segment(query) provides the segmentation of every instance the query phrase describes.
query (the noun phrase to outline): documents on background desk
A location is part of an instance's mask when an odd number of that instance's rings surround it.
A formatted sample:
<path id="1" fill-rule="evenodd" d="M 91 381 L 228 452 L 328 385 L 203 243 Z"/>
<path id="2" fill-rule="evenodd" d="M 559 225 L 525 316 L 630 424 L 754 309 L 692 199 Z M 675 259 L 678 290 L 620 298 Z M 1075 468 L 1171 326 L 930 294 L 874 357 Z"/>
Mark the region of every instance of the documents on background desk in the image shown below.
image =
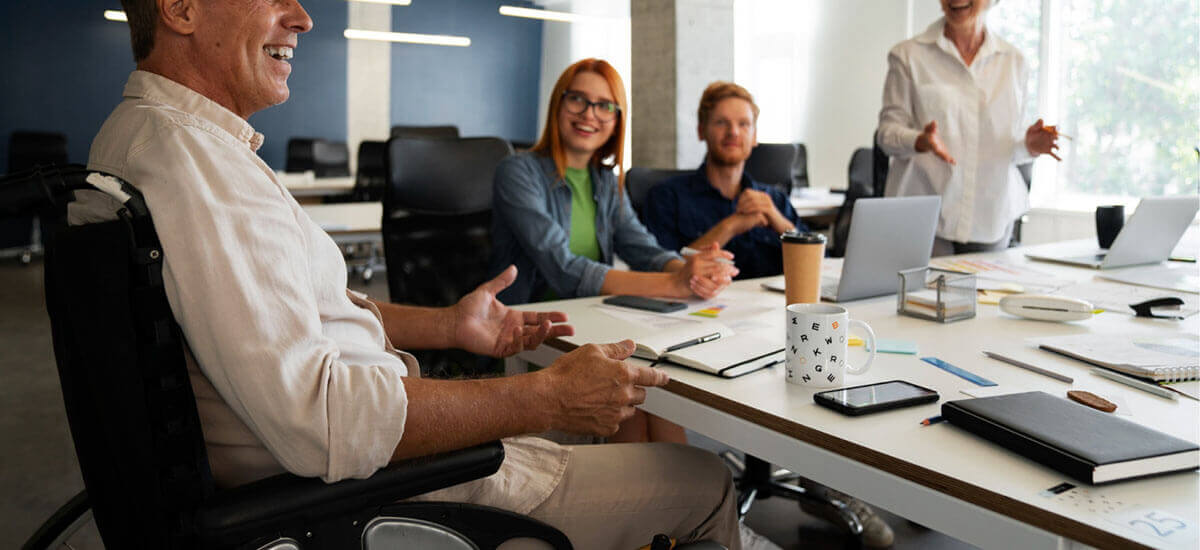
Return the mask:
<path id="1" fill-rule="evenodd" d="M 977 278 L 976 286 L 977 290 L 1040 293 L 1048 293 L 1068 283 L 1046 272 L 1035 269 L 1025 264 L 998 259 L 977 259 L 946 257 L 938 257 L 930 260 L 929 267 L 975 274 Z"/>
<path id="2" fill-rule="evenodd" d="M 1063 286 L 1051 293 L 1076 298 L 1089 302 L 1095 307 L 1109 312 L 1133 315 L 1134 311 L 1129 305 L 1169 296 L 1174 296 L 1183 300 L 1183 306 L 1176 312 L 1179 316 L 1188 317 L 1200 311 L 1200 297 L 1193 294 L 1101 280 L 1092 280 Z"/>
<path id="3" fill-rule="evenodd" d="M 1193 380 L 1200 378 L 1200 337 L 1194 334 L 1164 332 L 1137 335 L 1119 334 L 1084 334 L 1031 339 L 1030 341 L 1040 348 L 1125 374 L 1162 382 Z"/>
<path id="4" fill-rule="evenodd" d="M 1093 484 L 1200 468 L 1200 447 L 1192 443 L 1117 417 L 1041 392 L 1035 391 L 947 402 L 942 405 L 942 415 L 952 424 L 1079 480 Z"/>
<path id="5" fill-rule="evenodd" d="M 1193 263 L 1178 263 L 1169 262 L 1159 265 L 1145 266 L 1126 268 L 1101 272 L 1096 276 L 1104 279 L 1124 283 L 1174 291 L 1188 292 L 1194 294 L 1200 294 L 1200 265 Z"/>

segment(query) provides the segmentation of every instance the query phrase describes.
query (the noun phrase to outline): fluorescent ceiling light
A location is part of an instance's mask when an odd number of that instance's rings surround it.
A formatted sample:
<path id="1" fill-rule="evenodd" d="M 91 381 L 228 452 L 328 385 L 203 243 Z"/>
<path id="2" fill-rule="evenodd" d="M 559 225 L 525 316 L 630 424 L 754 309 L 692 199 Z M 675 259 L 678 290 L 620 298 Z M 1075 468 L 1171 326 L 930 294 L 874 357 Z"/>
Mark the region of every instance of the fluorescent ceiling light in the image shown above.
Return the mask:
<path id="1" fill-rule="evenodd" d="M 592 21 L 611 18 L 601 16 L 587 15 L 565 12 L 526 8 L 504 5 L 499 7 L 499 13 L 502 15 L 571 23 L 579 22 Z"/>
<path id="2" fill-rule="evenodd" d="M 124 11 L 120 10 L 104 10 L 104 18 L 111 21 L 127 22 L 127 17 Z"/>
<path id="3" fill-rule="evenodd" d="M 349 1 L 353 1 L 365 3 L 386 4 L 390 5 L 405 6 L 411 5 L 411 0 L 346 0 Z"/>
<path id="4" fill-rule="evenodd" d="M 471 41 L 469 37 L 462 36 L 440 35 L 408 33 L 376 31 L 353 29 L 346 29 L 343 36 L 348 39 L 356 39 L 408 43 L 465 47 L 470 46 Z"/>

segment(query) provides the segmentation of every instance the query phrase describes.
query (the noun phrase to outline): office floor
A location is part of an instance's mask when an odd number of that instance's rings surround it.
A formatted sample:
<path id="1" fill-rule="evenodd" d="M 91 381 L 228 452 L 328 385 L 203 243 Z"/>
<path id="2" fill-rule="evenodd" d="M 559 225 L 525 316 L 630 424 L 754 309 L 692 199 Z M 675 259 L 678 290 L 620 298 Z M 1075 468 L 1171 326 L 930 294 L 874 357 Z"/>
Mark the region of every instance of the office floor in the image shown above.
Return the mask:
<path id="1" fill-rule="evenodd" d="M 54 365 L 48 320 L 44 309 L 40 260 L 24 267 L 14 259 L 0 259 L 0 465 L 0 548 L 13 548 L 22 543 L 43 520 L 82 487 L 67 425 Z M 756 503 L 745 523 L 784 548 L 834 549 L 843 547 L 844 538 L 836 528 L 803 513 L 794 502 L 775 498 Z M 921 528 L 893 515 L 880 511 L 896 532 L 896 549 L 957 549 L 971 546 L 937 532 Z M 72 547 L 79 550 L 103 548 L 93 525 L 89 524 L 71 540 Z M 368 286 L 353 280 L 351 286 L 375 296 L 386 296 L 386 282 L 381 273 Z M 720 443 L 690 433 L 693 444 L 718 452 L 725 449 Z"/>

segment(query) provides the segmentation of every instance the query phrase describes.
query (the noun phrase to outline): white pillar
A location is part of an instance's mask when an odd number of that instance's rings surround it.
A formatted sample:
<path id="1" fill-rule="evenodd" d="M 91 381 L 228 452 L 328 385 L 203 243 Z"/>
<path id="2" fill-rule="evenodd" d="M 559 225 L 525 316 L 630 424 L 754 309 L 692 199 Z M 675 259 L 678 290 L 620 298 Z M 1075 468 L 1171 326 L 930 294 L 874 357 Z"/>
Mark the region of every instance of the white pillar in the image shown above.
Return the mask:
<path id="1" fill-rule="evenodd" d="M 391 43 L 362 40 L 347 40 L 347 142 L 350 152 L 350 164 L 352 172 L 356 172 L 357 150 L 363 140 L 386 140 L 390 132 L 390 98 L 391 92 L 390 63 Z M 349 28 L 383 31 L 391 31 L 391 6 L 358 2 L 347 2 Z"/>

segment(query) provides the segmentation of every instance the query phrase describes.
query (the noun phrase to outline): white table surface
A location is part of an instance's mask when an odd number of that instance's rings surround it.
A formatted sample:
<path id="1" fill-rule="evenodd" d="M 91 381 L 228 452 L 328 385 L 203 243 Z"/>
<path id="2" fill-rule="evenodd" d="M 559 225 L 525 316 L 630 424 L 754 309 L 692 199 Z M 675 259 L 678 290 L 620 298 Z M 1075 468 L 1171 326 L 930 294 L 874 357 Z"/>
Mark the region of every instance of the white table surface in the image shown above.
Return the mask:
<path id="1" fill-rule="evenodd" d="M 331 234 L 372 233 L 379 233 L 381 229 L 382 213 L 382 202 L 350 202 L 348 203 L 320 204 L 301 204 L 302 209 L 319 225 L 327 232 Z"/>
<path id="2" fill-rule="evenodd" d="M 879 337 L 916 341 L 921 349 L 918 356 L 879 354 L 868 373 L 850 378 L 849 385 L 901 379 L 938 390 L 939 403 L 850 418 L 814 404 L 814 390 L 785 383 L 783 365 L 729 380 L 678 367 L 664 366 L 673 379 L 669 387 L 649 390 L 643 409 L 967 542 L 986 548 L 1060 548 L 1078 546 L 1196 548 L 1200 508 L 1200 474 L 1195 471 L 1092 487 L 945 423 L 925 427 L 918 421 L 939 414 L 941 402 L 969 397 L 959 392 L 977 385 L 918 360 L 933 355 L 991 380 L 1012 391 L 1040 390 L 1063 397 L 1068 389 L 1084 389 L 1117 399 L 1124 417 L 1192 442 L 1200 441 L 1200 403 L 1183 397 L 1174 402 L 1091 375 L 1089 365 L 1035 349 L 1025 341 L 1028 337 L 1092 333 L 1127 334 L 1168 330 L 1195 333 L 1200 329 L 1200 314 L 1181 322 L 1143 319 L 1105 312 L 1085 322 L 1049 323 L 1016 318 L 999 312 L 999 307 L 979 304 L 975 319 L 943 324 L 897 315 L 894 295 L 846 303 L 852 317 L 869 322 Z M 528 305 L 521 308 L 566 311 L 577 332 L 570 342 L 553 342 L 518 357 L 543 366 L 577 343 L 613 341 L 633 336 L 630 326 L 595 307 L 599 297 Z M 783 342 L 783 296 L 759 290 L 760 279 L 734 283 L 738 296 L 773 310 L 764 316 L 763 334 L 775 334 Z M 985 348 L 1072 376 L 1076 382 L 1069 384 L 983 357 Z M 1159 538 L 1150 528 L 1145 516 L 1184 518 L 1188 527 Z M 1030 264 L 1057 277 L 1085 280 L 1093 277 L 1096 271 L 1042 263 Z M 1078 487 L 1052 498 L 1039 493 L 1066 481 Z M 1023 252 L 1012 250 L 991 257 L 1024 264 Z M 862 347 L 850 351 L 850 363 L 863 360 Z M 1175 522 L 1155 523 L 1164 532 Z"/>
<path id="3" fill-rule="evenodd" d="M 803 188 L 794 192 L 789 198 L 792 205 L 800 217 L 809 217 L 829 215 L 835 215 L 845 200 L 845 193 L 833 193 L 826 189 L 810 188 Z"/>

